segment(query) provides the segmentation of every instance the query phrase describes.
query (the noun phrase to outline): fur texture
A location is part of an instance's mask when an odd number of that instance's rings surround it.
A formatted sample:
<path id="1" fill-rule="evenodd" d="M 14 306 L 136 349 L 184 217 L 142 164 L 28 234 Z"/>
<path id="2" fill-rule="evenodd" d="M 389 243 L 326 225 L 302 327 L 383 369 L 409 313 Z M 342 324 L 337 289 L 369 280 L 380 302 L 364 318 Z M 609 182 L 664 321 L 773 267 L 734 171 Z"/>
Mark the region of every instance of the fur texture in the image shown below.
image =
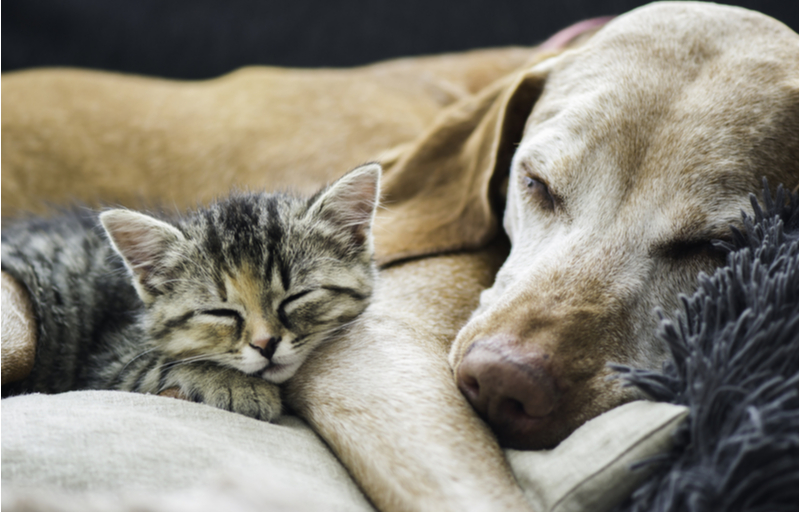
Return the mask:
<path id="1" fill-rule="evenodd" d="M 743 229 L 734 229 L 727 265 L 710 276 L 701 276 L 698 292 L 682 298 L 683 306 L 674 320 L 662 319 L 657 334 L 670 348 L 671 358 L 660 371 L 617 367 L 626 380 L 657 400 L 689 406 L 689 417 L 674 434 L 673 448 L 662 457 L 642 464 L 658 468 L 618 511 L 788 511 L 797 509 L 798 493 L 798 197 L 796 191 L 788 202 L 781 187 L 773 199 L 765 186 L 763 210 L 752 196 L 753 214 L 744 215 Z"/>
<path id="2" fill-rule="evenodd" d="M 31 375 L 3 392 L 62 392 L 74 389 L 120 389 L 155 394 L 174 387 L 190 399 L 267 420 L 281 412 L 276 384 L 288 379 L 318 344 L 337 335 L 364 310 L 372 293 L 374 274 L 371 226 L 378 195 L 379 165 L 369 165 L 356 169 L 310 199 L 280 194 L 238 194 L 175 219 L 160 219 L 128 210 L 107 210 L 98 216 L 89 210 L 78 210 L 50 219 L 35 218 L 12 225 L 3 231 L 3 270 L 24 284 L 33 299 L 38 328 L 36 361 Z"/>

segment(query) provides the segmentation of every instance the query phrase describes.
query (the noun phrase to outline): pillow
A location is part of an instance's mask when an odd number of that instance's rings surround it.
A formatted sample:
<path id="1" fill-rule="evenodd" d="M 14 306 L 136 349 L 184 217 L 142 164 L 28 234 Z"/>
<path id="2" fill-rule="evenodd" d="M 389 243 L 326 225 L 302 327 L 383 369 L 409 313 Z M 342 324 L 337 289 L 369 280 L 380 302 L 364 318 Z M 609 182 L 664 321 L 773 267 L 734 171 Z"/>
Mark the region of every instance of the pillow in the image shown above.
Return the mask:
<path id="1" fill-rule="evenodd" d="M 303 421 L 288 414 L 272 425 L 204 405 L 162 397 L 113 391 L 81 391 L 54 395 L 29 395 L 2 399 L 2 509 L 7 512 L 28 510 L 91 511 L 139 510 L 168 511 L 237 511 L 290 510 L 369 511 L 374 510 L 333 454 Z M 627 470 L 630 463 L 668 450 L 671 431 L 686 413 L 686 408 L 663 403 L 633 402 L 592 419 L 553 450 L 536 452 L 507 451 L 508 459 L 528 499 L 537 510 L 606 510 L 623 499 L 647 474 Z"/>
<path id="2" fill-rule="evenodd" d="M 297 509 L 312 510 L 370 511 L 374 510 L 333 454 L 302 420 L 288 415 L 271 424 L 197 403 L 156 396 L 115 391 L 79 391 L 53 395 L 35 394 L 2 399 L 2 470 L 3 510 L 14 510 L 15 503 L 25 510 L 24 503 L 43 502 L 37 508 L 61 510 L 127 510 L 123 503 L 161 510 L 176 510 L 163 502 L 181 499 L 194 505 L 186 510 L 247 510 L 282 509 L 281 504 L 294 503 Z"/>
<path id="3" fill-rule="evenodd" d="M 669 450 L 673 431 L 687 417 L 688 409 L 682 406 L 645 401 L 636 401 L 611 410 L 589 421 L 574 432 L 553 450 L 537 451 L 506 450 L 506 454 L 515 475 L 534 510 L 551 512 L 586 511 L 606 511 L 619 504 L 651 473 L 646 467 L 632 471 L 631 465 Z"/>

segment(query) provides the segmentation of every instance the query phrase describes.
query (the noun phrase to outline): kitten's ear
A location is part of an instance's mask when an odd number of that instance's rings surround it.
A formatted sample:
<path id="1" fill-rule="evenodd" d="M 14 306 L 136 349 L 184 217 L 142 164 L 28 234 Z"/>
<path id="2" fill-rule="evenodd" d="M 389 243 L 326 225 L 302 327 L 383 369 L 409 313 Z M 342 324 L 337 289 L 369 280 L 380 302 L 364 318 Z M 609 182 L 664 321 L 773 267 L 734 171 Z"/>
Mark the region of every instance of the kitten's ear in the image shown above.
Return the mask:
<path id="1" fill-rule="evenodd" d="M 373 222 L 380 195 L 381 166 L 376 163 L 369 163 L 352 170 L 324 190 L 315 199 L 309 211 L 317 213 L 326 219 L 332 220 L 352 232 L 354 242 L 359 245 L 367 243 L 372 247 L 371 227 Z"/>
<path id="2" fill-rule="evenodd" d="M 141 298 L 147 303 L 155 293 L 158 287 L 166 278 L 163 272 L 169 247 L 185 238 L 179 230 L 171 225 L 147 215 L 123 209 L 107 210 L 100 214 L 99 218 L 114 248 L 122 257 L 126 265 L 135 277 L 134 285 Z"/>

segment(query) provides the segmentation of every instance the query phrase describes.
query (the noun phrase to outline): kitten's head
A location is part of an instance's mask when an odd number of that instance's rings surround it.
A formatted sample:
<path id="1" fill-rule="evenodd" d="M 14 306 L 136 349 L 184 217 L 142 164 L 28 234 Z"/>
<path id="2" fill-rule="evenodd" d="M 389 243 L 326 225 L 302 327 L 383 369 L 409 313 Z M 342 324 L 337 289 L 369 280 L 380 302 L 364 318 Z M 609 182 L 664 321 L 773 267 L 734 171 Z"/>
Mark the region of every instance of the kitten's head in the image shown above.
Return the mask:
<path id="1" fill-rule="evenodd" d="M 353 320 L 365 309 L 371 296 L 375 275 L 371 229 L 379 194 L 380 165 L 372 163 L 355 169 L 308 200 L 281 194 L 238 194 L 195 212 L 173 224 L 143 214 L 125 210 L 109 210 L 99 217 L 112 243 L 132 274 L 133 284 L 144 303 L 146 328 L 162 350 L 178 360 L 210 360 L 278 383 L 290 378 L 315 346 Z"/>

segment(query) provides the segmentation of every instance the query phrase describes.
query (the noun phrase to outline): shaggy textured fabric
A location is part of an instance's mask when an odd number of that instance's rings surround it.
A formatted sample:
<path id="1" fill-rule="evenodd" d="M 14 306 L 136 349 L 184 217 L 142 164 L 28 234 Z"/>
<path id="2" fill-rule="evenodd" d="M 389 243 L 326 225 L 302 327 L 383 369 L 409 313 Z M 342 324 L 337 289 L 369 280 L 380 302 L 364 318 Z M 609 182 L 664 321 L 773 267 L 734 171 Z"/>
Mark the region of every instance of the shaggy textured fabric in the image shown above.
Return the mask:
<path id="1" fill-rule="evenodd" d="M 670 347 L 674 360 L 664 365 L 663 373 L 618 367 L 624 379 L 657 400 L 689 406 L 690 412 L 683 424 L 675 431 L 673 449 L 659 458 L 645 461 L 638 466 L 658 466 L 653 475 L 616 510 L 629 512 L 650 511 L 766 511 L 797 510 L 798 502 L 798 197 L 796 192 L 789 198 L 780 186 L 773 198 L 765 182 L 763 210 L 752 195 L 753 215 L 744 215 L 744 230 L 733 229 L 732 243 L 720 244 L 730 251 L 726 265 L 711 276 L 701 276 L 699 290 L 691 297 L 682 297 L 683 307 L 674 321 L 662 319 L 658 334 Z"/>

